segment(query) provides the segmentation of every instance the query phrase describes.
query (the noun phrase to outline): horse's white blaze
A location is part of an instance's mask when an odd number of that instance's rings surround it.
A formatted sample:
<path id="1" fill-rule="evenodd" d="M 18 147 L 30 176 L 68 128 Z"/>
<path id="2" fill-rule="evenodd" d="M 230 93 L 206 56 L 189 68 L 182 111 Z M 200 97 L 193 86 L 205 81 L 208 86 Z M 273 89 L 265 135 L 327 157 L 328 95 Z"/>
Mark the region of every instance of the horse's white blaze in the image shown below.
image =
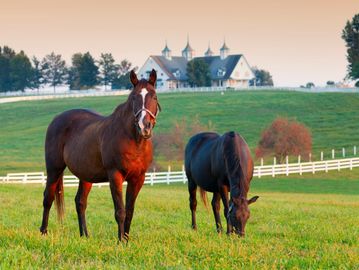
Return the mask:
<path id="1" fill-rule="evenodd" d="M 143 110 L 141 111 L 141 115 L 139 121 L 139 126 L 143 132 L 144 126 L 144 125 L 143 121 L 146 114 L 146 112 L 147 111 Z M 143 88 L 140 93 L 142 97 L 143 100 L 142 109 L 146 109 L 145 108 L 145 98 L 148 92 L 149 91 L 145 88 Z"/>

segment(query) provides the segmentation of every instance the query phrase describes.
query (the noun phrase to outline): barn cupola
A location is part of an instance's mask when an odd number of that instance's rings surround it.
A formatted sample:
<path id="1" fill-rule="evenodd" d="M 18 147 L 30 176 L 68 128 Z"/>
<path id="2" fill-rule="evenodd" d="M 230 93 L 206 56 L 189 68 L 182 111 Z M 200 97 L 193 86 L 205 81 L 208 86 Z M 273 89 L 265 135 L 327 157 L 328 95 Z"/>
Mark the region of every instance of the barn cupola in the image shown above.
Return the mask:
<path id="1" fill-rule="evenodd" d="M 207 51 L 203 54 L 207 57 L 213 56 L 214 54 L 215 53 L 211 50 L 210 45 L 209 43 Z"/>
<path id="2" fill-rule="evenodd" d="M 194 51 L 190 45 L 189 43 L 189 39 L 187 36 L 187 43 L 186 47 L 182 50 L 182 56 L 188 61 L 192 60 L 194 56 Z"/>
<path id="3" fill-rule="evenodd" d="M 220 50 L 220 56 L 221 60 L 225 59 L 229 54 L 229 49 L 226 44 L 224 40 L 224 42 L 223 45 Z"/>
<path id="4" fill-rule="evenodd" d="M 172 58 L 171 54 L 171 50 L 168 48 L 167 41 L 166 42 L 165 47 L 162 51 L 162 57 L 163 55 L 166 59 L 171 60 Z"/>

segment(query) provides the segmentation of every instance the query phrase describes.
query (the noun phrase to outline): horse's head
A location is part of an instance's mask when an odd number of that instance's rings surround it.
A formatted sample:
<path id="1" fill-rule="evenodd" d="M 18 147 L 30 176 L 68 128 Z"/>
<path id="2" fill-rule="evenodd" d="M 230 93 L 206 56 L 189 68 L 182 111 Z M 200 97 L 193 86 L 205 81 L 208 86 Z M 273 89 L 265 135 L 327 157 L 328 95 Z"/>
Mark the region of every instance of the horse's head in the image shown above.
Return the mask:
<path id="1" fill-rule="evenodd" d="M 249 204 L 253 203 L 259 198 L 258 196 L 254 196 L 249 200 L 243 197 L 237 197 L 232 198 L 230 204 L 228 214 L 228 220 L 230 223 L 234 228 L 235 233 L 241 236 L 245 236 L 245 228 L 247 221 L 250 217 Z"/>
<path id="2" fill-rule="evenodd" d="M 135 119 L 135 124 L 137 132 L 145 139 L 149 139 L 152 135 L 152 130 L 156 122 L 156 118 L 158 114 L 161 109 L 157 99 L 155 88 L 156 78 L 157 78 L 156 71 L 153 69 L 150 74 L 148 81 L 143 79 L 139 81 L 133 69 L 130 74 L 130 79 L 134 87 L 130 97 L 131 99 L 133 112 Z"/>

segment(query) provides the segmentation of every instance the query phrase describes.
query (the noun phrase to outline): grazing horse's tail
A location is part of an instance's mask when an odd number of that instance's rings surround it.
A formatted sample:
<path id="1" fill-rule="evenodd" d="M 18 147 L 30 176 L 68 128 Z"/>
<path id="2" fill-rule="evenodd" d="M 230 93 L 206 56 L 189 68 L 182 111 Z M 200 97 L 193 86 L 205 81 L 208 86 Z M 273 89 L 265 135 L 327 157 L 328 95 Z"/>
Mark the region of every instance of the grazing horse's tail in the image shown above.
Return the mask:
<path id="1" fill-rule="evenodd" d="M 199 189 L 200 191 L 200 195 L 206 209 L 209 210 L 208 203 L 207 194 L 205 190 L 201 188 Z"/>
<path id="2" fill-rule="evenodd" d="M 57 213 L 58 221 L 62 223 L 62 222 L 64 218 L 64 197 L 63 178 L 63 173 L 58 179 L 55 194 L 55 202 Z"/>

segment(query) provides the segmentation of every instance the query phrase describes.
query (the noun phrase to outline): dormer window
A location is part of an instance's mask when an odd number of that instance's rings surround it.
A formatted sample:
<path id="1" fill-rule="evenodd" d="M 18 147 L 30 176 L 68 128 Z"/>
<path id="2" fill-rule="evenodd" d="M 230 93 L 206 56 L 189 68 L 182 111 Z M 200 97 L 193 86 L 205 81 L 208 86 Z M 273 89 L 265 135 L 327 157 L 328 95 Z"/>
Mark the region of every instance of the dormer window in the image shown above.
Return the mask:
<path id="1" fill-rule="evenodd" d="M 180 70 L 176 70 L 174 73 L 174 76 L 177 78 L 179 78 L 181 74 Z"/>
<path id="2" fill-rule="evenodd" d="M 226 72 L 225 68 L 219 68 L 217 72 L 217 76 L 219 77 L 223 77 L 224 76 Z"/>

